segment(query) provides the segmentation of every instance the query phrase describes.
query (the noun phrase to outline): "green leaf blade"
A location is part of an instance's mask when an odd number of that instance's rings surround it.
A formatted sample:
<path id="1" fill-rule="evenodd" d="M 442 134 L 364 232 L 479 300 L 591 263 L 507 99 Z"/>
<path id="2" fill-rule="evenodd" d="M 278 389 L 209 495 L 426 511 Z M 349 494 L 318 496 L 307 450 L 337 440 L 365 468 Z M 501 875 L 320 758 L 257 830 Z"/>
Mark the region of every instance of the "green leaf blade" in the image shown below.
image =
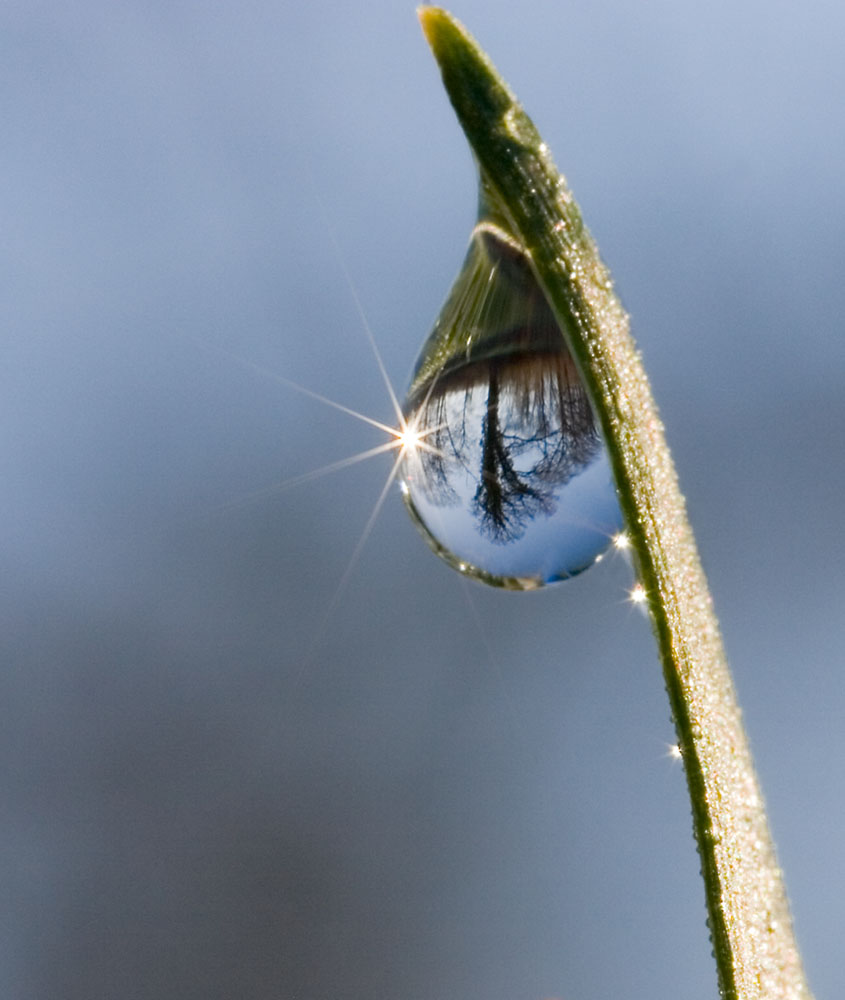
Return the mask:
<path id="1" fill-rule="evenodd" d="M 712 602 L 650 385 L 629 331 L 628 319 L 572 195 L 535 128 L 486 55 L 459 22 L 441 8 L 423 7 L 419 12 L 422 27 L 442 72 L 444 85 L 478 163 L 483 184 L 488 186 L 510 229 L 529 254 L 537 278 L 566 337 L 603 430 L 632 547 L 650 611 L 690 791 L 695 836 L 700 853 L 710 927 L 722 996 L 739 1000 L 808 1000 L 810 996 L 793 934 L 787 900 Z"/>

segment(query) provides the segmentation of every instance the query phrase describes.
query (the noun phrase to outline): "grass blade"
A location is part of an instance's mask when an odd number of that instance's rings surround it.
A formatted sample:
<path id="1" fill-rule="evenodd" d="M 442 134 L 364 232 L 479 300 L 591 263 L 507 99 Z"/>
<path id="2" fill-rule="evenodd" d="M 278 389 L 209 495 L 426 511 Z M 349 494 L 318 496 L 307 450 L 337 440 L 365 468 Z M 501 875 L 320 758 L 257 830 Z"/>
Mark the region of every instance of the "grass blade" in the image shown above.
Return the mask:
<path id="1" fill-rule="evenodd" d="M 630 334 L 628 320 L 574 200 L 533 124 L 476 42 L 450 14 L 440 8 L 420 8 L 421 25 L 441 70 L 444 85 L 483 175 L 507 217 L 508 226 L 529 253 L 536 276 L 568 340 L 606 438 L 630 542 L 653 624 L 688 782 L 721 993 L 731 1000 L 807 1000 L 810 996 L 793 934 L 788 905 L 751 756 L 710 595 L 648 380 Z"/>

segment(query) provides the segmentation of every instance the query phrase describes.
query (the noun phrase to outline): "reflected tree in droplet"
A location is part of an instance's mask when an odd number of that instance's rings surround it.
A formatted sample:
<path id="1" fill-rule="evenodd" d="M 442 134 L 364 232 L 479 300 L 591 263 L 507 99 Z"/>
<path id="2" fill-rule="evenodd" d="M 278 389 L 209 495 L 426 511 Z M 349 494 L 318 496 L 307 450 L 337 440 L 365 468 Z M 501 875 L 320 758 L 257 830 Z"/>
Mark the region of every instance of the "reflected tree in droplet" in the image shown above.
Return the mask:
<path id="1" fill-rule="evenodd" d="M 405 407 L 405 418 L 426 446 L 405 450 L 401 472 L 406 505 L 432 547 L 452 565 L 490 584 L 525 589 L 570 577 L 593 564 L 622 524 L 604 448 L 588 399 L 562 333 L 533 274 L 527 254 L 504 228 L 482 187 L 481 210 L 461 272 L 420 355 Z"/>

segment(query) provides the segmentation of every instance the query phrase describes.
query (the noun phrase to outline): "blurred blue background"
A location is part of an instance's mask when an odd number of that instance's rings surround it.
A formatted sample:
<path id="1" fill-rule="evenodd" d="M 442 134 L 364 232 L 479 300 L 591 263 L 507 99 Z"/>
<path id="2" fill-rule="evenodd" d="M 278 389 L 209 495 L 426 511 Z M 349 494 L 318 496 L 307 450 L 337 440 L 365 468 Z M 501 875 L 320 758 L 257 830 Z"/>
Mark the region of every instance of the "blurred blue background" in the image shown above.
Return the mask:
<path id="1" fill-rule="evenodd" d="M 272 379 L 273 372 L 383 421 L 393 415 L 344 272 L 346 267 L 394 382 L 402 384 L 463 256 L 476 205 L 473 167 L 410 4 L 391 2 L 10 2 L 0 12 L 2 252 L 0 724 L 0 992 L 8 998 L 367 998 L 513 1000 L 616 997 L 703 1000 L 717 995 L 683 773 L 666 752 L 674 737 L 649 625 L 625 600 L 632 574 L 618 556 L 573 582 L 533 595 L 503 594 L 465 583 L 426 549 L 392 491 L 343 590 L 336 591 L 391 464 L 384 458 L 281 493 L 252 494 L 381 442 L 383 436 Z M 845 6 L 833 0 L 567 3 L 464 0 L 456 9 L 522 98 L 567 176 L 627 305 L 661 408 L 715 597 L 767 800 L 811 984 L 819 997 L 842 994 L 843 876 L 843 428 Z"/>

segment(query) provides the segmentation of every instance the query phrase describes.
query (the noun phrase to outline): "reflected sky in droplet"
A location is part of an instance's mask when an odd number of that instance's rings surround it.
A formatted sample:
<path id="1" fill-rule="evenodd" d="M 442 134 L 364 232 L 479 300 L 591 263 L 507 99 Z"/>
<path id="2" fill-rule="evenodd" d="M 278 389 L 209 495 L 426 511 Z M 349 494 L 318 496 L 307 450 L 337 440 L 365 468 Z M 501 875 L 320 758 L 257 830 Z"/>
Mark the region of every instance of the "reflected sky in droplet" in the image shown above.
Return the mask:
<path id="1" fill-rule="evenodd" d="M 562 330 L 534 275 L 530 256 L 513 234 L 495 196 L 481 174 L 479 214 L 461 270 L 422 349 L 404 407 L 403 425 L 411 429 L 416 446 L 402 448 L 399 475 L 407 508 L 433 550 L 455 568 L 495 586 L 528 590 L 574 576 L 592 565 L 623 527 L 606 451 L 588 398 L 566 340 L 578 330 Z"/>
<path id="2" fill-rule="evenodd" d="M 570 357 L 563 347 L 556 352 L 519 352 L 469 363 L 440 376 L 413 394 L 406 405 L 407 420 L 426 446 L 404 450 L 400 475 L 408 508 L 434 550 L 458 569 L 494 585 L 530 589 L 571 577 L 591 566 L 620 530 L 622 522 L 607 456 L 586 395 Z"/>

